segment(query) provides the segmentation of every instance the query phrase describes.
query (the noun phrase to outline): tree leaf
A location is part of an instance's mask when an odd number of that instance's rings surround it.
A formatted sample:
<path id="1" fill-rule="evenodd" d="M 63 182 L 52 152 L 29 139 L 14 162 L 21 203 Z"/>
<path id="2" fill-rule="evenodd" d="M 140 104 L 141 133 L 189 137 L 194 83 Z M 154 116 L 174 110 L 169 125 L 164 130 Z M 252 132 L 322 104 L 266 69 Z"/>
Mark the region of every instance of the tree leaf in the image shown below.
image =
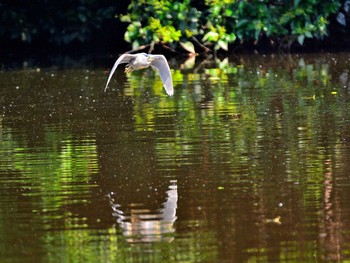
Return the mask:
<path id="1" fill-rule="evenodd" d="M 219 34 L 217 32 L 209 31 L 209 32 L 205 34 L 202 40 L 202 41 L 206 42 L 204 41 L 214 42 L 218 40 Z"/>
<path id="2" fill-rule="evenodd" d="M 297 39 L 299 44 L 302 45 L 303 45 L 305 37 L 304 35 L 299 35 Z"/>
<path id="3" fill-rule="evenodd" d="M 312 38 L 313 37 L 311 32 L 310 31 L 306 31 L 308 32 L 305 32 L 305 36 L 309 38 Z"/>
<path id="4" fill-rule="evenodd" d="M 298 7 L 300 2 L 300 0 L 295 0 L 294 3 L 294 8 Z"/>
<path id="5" fill-rule="evenodd" d="M 228 51 L 228 42 L 223 40 L 219 40 L 218 43 L 219 47 L 224 50 L 227 51 Z"/>
<path id="6" fill-rule="evenodd" d="M 339 23 L 344 26 L 346 26 L 346 20 L 345 15 L 341 12 L 339 12 L 337 16 L 337 19 L 338 23 Z"/>
<path id="7" fill-rule="evenodd" d="M 196 53 L 195 50 L 193 43 L 189 41 L 185 42 L 180 42 L 181 47 L 183 48 L 190 53 Z"/>
<path id="8" fill-rule="evenodd" d="M 130 15 L 121 15 L 120 18 L 121 23 L 122 22 L 131 23 L 132 21 Z"/>
<path id="9" fill-rule="evenodd" d="M 233 33 L 229 34 L 226 36 L 226 38 L 228 41 L 228 42 L 232 43 L 233 42 L 237 39 L 236 35 Z"/>

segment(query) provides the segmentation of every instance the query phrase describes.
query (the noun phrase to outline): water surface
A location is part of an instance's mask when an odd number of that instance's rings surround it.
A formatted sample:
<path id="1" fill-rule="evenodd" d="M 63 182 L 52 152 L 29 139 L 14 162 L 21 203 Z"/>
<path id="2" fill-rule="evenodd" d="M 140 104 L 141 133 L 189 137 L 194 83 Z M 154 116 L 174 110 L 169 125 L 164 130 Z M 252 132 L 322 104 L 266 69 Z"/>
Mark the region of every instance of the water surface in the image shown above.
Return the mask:
<path id="1" fill-rule="evenodd" d="M 102 92 L 113 60 L 96 67 L 83 63 L 43 66 L 28 61 L 21 66 L 9 67 L 3 64 L 0 74 L 0 262 L 313 262 L 350 260 L 350 205 L 350 78 L 349 74 L 350 55 L 346 53 L 333 54 L 289 55 L 248 55 L 223 59 L 174 59 L 170 61 L 175 89 L 174 97 L 166 96 L 158 75 L 149 69 L 124 75 L 122 67 L 118 69 L 108 91 Z"/>

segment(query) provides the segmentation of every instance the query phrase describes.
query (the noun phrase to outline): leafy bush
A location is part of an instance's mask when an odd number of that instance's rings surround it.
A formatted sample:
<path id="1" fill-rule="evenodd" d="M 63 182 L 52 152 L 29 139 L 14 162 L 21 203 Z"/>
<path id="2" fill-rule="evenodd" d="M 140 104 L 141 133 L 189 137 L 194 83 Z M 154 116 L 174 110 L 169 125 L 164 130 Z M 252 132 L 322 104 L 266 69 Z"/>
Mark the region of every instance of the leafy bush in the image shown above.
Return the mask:
<path id="1" fill-rule="evenodd" d="M 174 49 L 181 47 L 190 52 L 201 49 L 205 51 L 222 49 L 227 51 L 230 44 L 257 43 L 263 38 L 268 39 L 280 46 L 289 46 L 294 43 L 304 44 L 306 38 L 321 39 L 328 35 L 331 21 L 338 24 L 334 26 L 342 32 L 349 32 L 347 26 L 350 22 L 350 0 L 235 0 L 132 0 L 128 2 L 112 0 L 75 0 L 71 1 L 35 0 L 30 1 L 22 0 L 1 0 L 0 5 L 0 35 L 2 43 L 8 39 L 27 43 L 50 42 L 57 45 L 63 45 L 75 42 L 83 42 L 87 43 L 98 33 L 103 36 L 108 36 L 112 30 L 103 26 L 107 20 L 111 21 L 115 15 L 128 5 L 128 13 L 120 17 L 121 21 L 129 23 L 124 36 L 126 41 L 132 44 L 133 50 L 145 44 L 152 46 L 160 43 Z M 123 34 L 125 30 L 118 27 L 119 33 Z"/>
<path id="2" fill-rule="evenodd" d="M 133 0 L 129 6 L 129 14 L 122 16 L 122 21 L 130 23 L 125 36 L 125 40 L 132 43 L 134 49 L 145 44 L 163 43 L 175 48 L 181 43 L 185 43 L 184 47 L 189 47 L 188 41 L 216 49 L 228 50 L 228 45 L 237 41 L 253 41 L 258 42 L 263 36 L 267 37 L 281 45 L 285 43 L 289 46 L 296 41 L 303 46 L 305 38 L 321 39 L 328 35 L 329 18 L 337 13 L 341 5 L 340 0 L 323 0 L 319 1 L 311 0 L 289 0 L 254 0 L 250 1 L 238 0 L 206 0 L 201 4 L 188 0 L 183 1 L 171 0 L 145 0 L 139 1 Z"/>
<path id="3" fill-rule="evenodd" d="M 171 43 L 176 46 L 179 41 L 184 41 L 194 35 L 198 35 L 203 33 L 200 27 L 201 12 L 190 5 L 190 0 L 178 1 L 161 0 L 153 1 L 132 1 L 129 7 L 130 13 L 121 17 L 122 21 L 130 23 L 125 34 L 125 40 L 132 43 L 133 48 L 136 49 L 141 45 L 158 42 Z"/>

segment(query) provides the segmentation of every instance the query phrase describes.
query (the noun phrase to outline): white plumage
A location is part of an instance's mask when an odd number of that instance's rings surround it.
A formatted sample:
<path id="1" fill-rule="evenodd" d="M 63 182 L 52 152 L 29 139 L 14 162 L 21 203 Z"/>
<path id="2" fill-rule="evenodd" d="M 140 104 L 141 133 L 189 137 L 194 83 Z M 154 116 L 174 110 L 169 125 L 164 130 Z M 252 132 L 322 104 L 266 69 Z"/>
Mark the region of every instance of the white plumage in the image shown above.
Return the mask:
<path id="1" fill-rule="evenodd" d="M 149 67 L 150 66 L 155 69 L 157 69 L 159 73 L 165 89 L 168 95 L 172 96 L 174 92 L 173 87 L 172 77 L 168 63 L 166 59 L 163 55 L 155 55 L 143 53 L 136 54 L 124 54 L 119 57 L 115 63 L 110 73 L 105 87 L 105 91 L 107 90 L 108 86 L 113 74 L 117 68 L 119 64 L 128 63 L 125 68 L 125 74 L 134 71 L 132 70 L 137 70 Z"/>

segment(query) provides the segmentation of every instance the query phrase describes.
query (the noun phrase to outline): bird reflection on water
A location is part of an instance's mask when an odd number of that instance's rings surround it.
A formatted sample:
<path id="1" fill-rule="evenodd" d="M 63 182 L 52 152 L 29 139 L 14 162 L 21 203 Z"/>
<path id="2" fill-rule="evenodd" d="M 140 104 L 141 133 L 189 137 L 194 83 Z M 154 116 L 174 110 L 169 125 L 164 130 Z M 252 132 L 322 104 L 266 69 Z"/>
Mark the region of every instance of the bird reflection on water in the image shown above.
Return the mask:
<path id="1" fill-rule="evenodd" d="M 156 211 L 132 204 L 130 204 L 130 208 L 128 212 L 120 205 L 117 202 L 118 197 L 115 193 L 111 193 L 108 195 L 114 218 L 115 218 L 117 223 L 122 230 L 123 234 L 128 242 L 132 243 L 139 242 L 157 242 L 161 241 L 166 242 L 171 242 L 175 238 L 171 234 L 175 232 L 174 224 L 177 218 L 176 215 L 177 203 L 178 199 L 177 184 L 176 180 L 171 180 L 166 193 L 166 199 L 161 208 Z"/>

